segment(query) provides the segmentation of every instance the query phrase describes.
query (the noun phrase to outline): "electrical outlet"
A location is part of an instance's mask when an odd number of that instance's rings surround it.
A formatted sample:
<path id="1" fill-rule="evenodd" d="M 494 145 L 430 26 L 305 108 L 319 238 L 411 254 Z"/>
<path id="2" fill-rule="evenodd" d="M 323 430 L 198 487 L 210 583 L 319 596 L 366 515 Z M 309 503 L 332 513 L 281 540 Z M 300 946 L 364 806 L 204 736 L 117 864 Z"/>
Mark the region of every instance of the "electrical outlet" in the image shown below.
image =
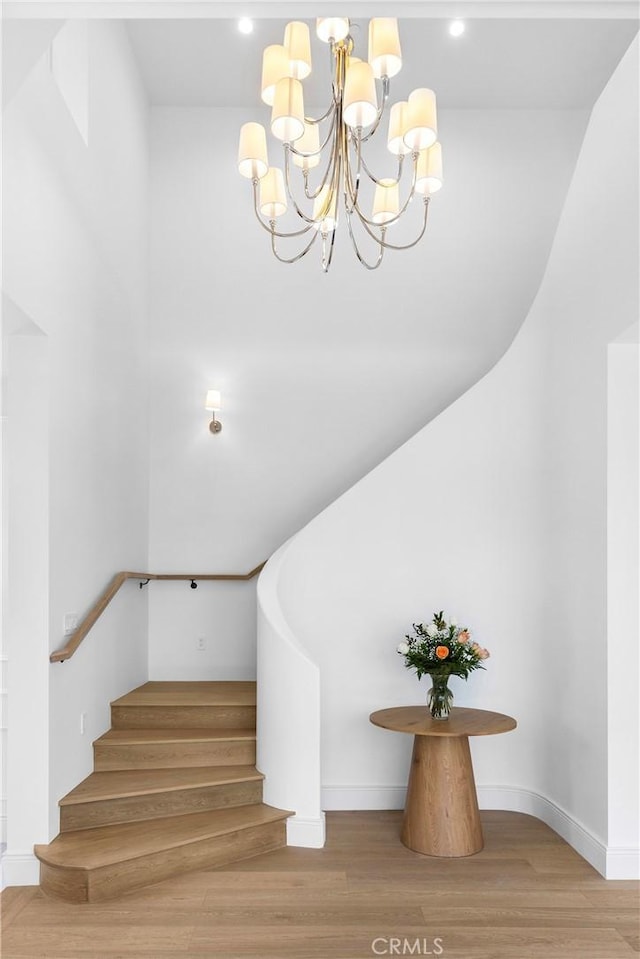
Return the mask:
<path id="1" fill-rule="evenodd" d="M 83 712 L 80 715 L 80 734 L 84 736 L 86 728 L 87 713 Z"/>
<path id="2" fill-rule="evenodd" d="M 79 618 L 77 612 L 69 612 L 64 614 L 63 621 L 63 631 L 65 636 L 69 636 L 74 633 L 78 626 Z"/>
<path id="3" fill-rule="evenodd" d="M 206 638 L 201 636 L 196 639 L 196 649 L 199 651 L 205 651 L 206 647 Z"/>

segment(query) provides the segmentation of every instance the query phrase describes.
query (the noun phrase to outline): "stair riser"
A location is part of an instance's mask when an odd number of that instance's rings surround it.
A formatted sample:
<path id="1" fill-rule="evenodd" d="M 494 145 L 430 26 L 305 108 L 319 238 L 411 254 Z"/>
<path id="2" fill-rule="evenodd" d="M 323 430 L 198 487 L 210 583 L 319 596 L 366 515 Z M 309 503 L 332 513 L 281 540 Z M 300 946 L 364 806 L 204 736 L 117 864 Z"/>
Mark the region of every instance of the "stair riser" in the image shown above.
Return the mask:
<path id="1" fill-rule="evenodd" d="M 54 898 L 71 903 L 86 903 L 88 899 L 88 878 L 86 870 L 71 868 L 60 868 L 40 862 L 40 886 L 44 892 Z"/>
<path id="2" fill-rule="evenodd" d="M 262 780 L 224 784 L 169 791 L 144 796 L 116 798 L 65 806 L 60 808 L 60 832 L 134 821 L 142 821 L 176 815 L 262 802 Z"/>
<path id="3" fill-rule="evenodd" d="M 112 729 L 173 728 L 255 729 L 256 717 L 256 706 L 123 706 L 111 705 Z"/>
<path id="4" fill-rule="evenodd" d="M 133 860 L 91 871 L 61 869 L 41 863 L 40 883 L 43 890 L 52 896 L 71 902 L 96 902 L 114 898 L 126 892 L 167 878 L 194 870 L 216 867 L 278 849 L 286 845 L 286 828 L 284 822 L 274 822 L 251 827 L 221 836 L 203 840 L 173 849 L 166 850 Z"/>
<path id="5" fill-rule="evenodd" d="M 127 769 L 176 768 L 182 767 L 228 765 L 255 765 L 255 740 L 218 742 L 138 743 L 111 744 L 96 742 L 94 746 L 94 767 L 96 771 Z"/>

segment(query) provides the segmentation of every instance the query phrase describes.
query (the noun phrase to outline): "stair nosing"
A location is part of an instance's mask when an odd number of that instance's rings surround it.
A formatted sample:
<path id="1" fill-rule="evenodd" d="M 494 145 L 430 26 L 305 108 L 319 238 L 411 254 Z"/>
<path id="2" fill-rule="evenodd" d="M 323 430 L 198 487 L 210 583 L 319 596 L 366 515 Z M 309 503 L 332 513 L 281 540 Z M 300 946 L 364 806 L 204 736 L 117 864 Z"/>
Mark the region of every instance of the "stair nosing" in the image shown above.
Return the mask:
<path id="1" fill-rule="evenodd" d="M 243 830 L 286 820 L 293 812 L 270 807 L 263 803 L 255 803 L 234 808 L 240 810 L 270 810 L 271 814 L 266 818 L 256 817 L 248 821 L 211 829 L 193 837 L 178 839 L 172 839 L 167 835 L 165 844 L 158 847 L 126 854 L 119 854 L 117 858 L 107 858 L 103 861 L 89 865 L 78 863 L 62 863 L 47 854 L 51 846 L 55 844 L 55 839 L 49 844 L 36 845 L 33 850 L 40 861 L 53 868 L 78 870 L 88 873 L 104 868 L 132 861 L 204 841 L 235 833 Z M 125 823 L 74 830 L 61 834 L 65 837 L 75 836 L 81 833 L 95 833 L 96 828 L 115 831 L 138 823 Z M 171 819 L 183 820 L 189 816 L 214 817 L 221 810 L 211 810 L 206 813 L 197 813 L 185 814 L 174 817 L 167 817 L 157 821 L 165 824 L 170 832 Z"/>
<path id="2" fill-rule="evenodd" d="M 146 689 L 147 683 L 110 702 L 110 706 L 151 707 L 155 706 L 196 707 L 219 707 L 232 706 L 255 707 L 256 703 L 256 681 L 213 681 L 201 685 L 211 688 L 198 690 L 155 689 L 151 690 Z M 246 690 L 242 693 L 229 688 L 237 684 L 244 686 Z M 179 700 L 189 692 L 195 701 L 188 702 Z M 149 699 L 145 702 L 134 702 L 128 701 L 131 697 L 136 698 L 144 697 Z M 225 691 L 214 689 L 218 685 L 226 687 Z M 209 697 L 209 701 L 197 701 L 198 694 L 205 700 Z M 167 686 L 176 685 L 167 680 Z M 220 697 L 220 701 L 215 701 L 216 695 Z M 156 685 L 163 681 L 153 681 Z"/>
<path id="3" fill-rule="evenodd" d="M 198 728 L 191 729 L 183 727 L 176 729 L 160 727 L 156 728 L 150 727 L 141 729 L 130 729 L 126 728 L 110 729 L 94 741 L 93 745 L 97 744 L 111 746 L 144 744 L 143 745 L 170 743 L 191 743 L 241 741 L 251 741 L 256 739 L 256 729 L 232 729 Z M 176 735 L 179 731 L 184 735 Z"/>
<path id="4" fill-rule="evenodd" d="M 208 768 L 213 772 L 223 769 L 230 770 L 226 777 L 197 782 L 160 785 L 156 784 L 146 788 L 132 789 L 100 796 L 73 797 L 74 790 L 59 800 L 58 804 L 60 808 L 68 808 L 74 806 L 120 799 L 134 798 L 188 790 L 229 785 L 236 783 L 255 782 L 264 781 L 265 776 L 252 766 L 190 767 L 171 767 L 172 774 L 182 769 L 186 773 L 194 774 Z M 154 772 L 167 772 L 166 766 L 144 770 L 114 770 L 94 771 L 105 777 L 115 774 L 146 772 L 152 777 Z M 234 774 L 236 770 L 251 769 L 252 773 Z M 81 782 L 75 789 L 79 789 Z"/>

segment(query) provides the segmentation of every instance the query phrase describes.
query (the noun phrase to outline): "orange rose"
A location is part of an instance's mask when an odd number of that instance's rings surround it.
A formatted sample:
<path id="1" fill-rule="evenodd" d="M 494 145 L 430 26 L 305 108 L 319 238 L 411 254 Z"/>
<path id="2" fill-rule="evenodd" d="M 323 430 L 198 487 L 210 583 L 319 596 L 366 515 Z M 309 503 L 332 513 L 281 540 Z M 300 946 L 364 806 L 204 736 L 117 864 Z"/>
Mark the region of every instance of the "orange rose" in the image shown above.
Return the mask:
<path id="1" fill-rule="evenodd" d="M 435 651 L 436 657 L 439 659 L 443 660 L 447 658 L 450 652 L 448 647 L 444 646 L 438 646 Z"/>

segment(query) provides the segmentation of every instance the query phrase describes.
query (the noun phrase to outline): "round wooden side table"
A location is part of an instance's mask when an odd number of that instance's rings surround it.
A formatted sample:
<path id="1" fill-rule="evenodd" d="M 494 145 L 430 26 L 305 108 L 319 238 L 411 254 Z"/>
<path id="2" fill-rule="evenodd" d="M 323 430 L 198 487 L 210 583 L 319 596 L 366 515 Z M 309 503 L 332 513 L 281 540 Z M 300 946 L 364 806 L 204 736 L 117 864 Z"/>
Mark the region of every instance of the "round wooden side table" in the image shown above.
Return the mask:
<path id="1" fill-rule="evenodd" d="M 426 706 L 406 706 L 380 710 L 371 714 L 370 720 L 374 725 L 394 731 L 414 734 L 414 743 L 401 836 L 402 842 L 409 848 L 422 854 L 443 857 L 464 857 L 479 852 L 484 846 L 468 737 L 507 732 L 517 727 L 516 720 L 504 714 L 471 708 L 453 708 L 448 721 L 433 720 Z"/>

